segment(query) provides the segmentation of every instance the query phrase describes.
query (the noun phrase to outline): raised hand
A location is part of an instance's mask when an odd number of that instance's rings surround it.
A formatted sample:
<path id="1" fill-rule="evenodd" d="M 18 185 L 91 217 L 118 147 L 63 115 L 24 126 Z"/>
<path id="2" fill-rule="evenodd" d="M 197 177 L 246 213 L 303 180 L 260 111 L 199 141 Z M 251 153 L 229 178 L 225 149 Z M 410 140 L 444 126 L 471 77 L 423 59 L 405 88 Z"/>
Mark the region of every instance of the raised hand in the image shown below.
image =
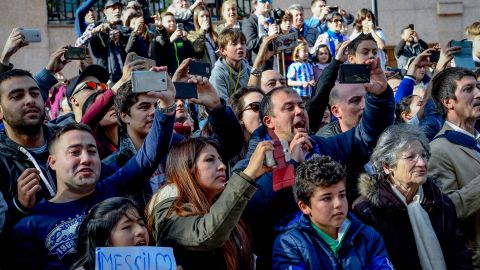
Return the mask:
<path id="1" fill-rule="evenodd" d="M 273 151 L 274 147 L 272 141 L 263 141 L 259 142 L 254 152 L 251 157 L 249 162 L 246 168 L 243 172 L 252 179 L 256 179 L 265 173 L 272 171 L 274 167 L 269 167 L 265 166 L 264 162 L 267 151 Z"/>
<path id="2" fill-rule="evenodd" d="M 64 57 L 65 52 L 67 51 L 69 46 L 62 46 L 54 52 L 52 54 L 45 68 L 50 72 L 54 74 L 61 71 L 65 66 L 67 63 L 71 62 L 70 60 L 66 60 Z"/>
<path id="3" fill-rule="evenodd" d="M 147 93 L 147 95 L 155 97 L 159 99 L 158 104 L 160 108 L 168 108 L 173 105 L 175 104 L 176 89 L 169 75 L 167 73 L 167 90 L 163 91 L 151 91 Z M 167 69 L 166 65 L 161 67 L 153 67 L 149 70 L 159 72 L 167 72 L 168 67 Z"/>
<path id="4" fill-rule="evenodd" d="M 0 62 L 1 63 L 5 65 L 9 65 L 11 56 L 13 56 L 19 49 L 28 45 L 28 43 L 24 41 L 24 36 L 20 33 L 18 28 L 14 28 L 10 34 L 6 42 L 1 55 Z"/>
<path id="5" fill-rule="evenodd" d="M 379 95 L 383 93 L 387 88 L 387 80 L 386 76 L 381 67 L 380 63 L 380 59 L 377 57 L 373 59 L 368 59 L 365 63 L 365 64 L 369 64 L 371 68 L 370 75 L 370 82 L 364 84 L 365 89 L 370 93 L 375 95 Z"/>

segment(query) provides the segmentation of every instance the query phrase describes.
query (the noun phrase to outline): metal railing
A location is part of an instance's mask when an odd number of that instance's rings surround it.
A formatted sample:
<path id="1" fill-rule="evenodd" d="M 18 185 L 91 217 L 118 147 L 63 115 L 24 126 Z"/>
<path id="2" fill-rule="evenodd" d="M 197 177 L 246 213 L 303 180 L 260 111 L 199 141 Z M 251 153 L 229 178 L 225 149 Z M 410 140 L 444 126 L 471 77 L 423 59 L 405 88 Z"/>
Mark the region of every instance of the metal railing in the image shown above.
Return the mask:
<path id="1" fill-rule="evenodd" d="M 48 23 L 60 23 L 73 24 L 75 19 L 75 12 L 80 5 L 85 1 L 83 0 L 47 0 L 47 5 Z M 163 11 L 171 4 L 171 0 L 141 0 L 138 2 L 143 2 L 147 4 L 150 12 L 149 14 L 161 13 Z M 107 0 L 98 0 L 94 7 L 96 7 L 99 12 L 99 17 L 102 18 L 103 17 L 102 12 L 104 5 Z M 126 3 L 128 0 L 122 0 Z"/>

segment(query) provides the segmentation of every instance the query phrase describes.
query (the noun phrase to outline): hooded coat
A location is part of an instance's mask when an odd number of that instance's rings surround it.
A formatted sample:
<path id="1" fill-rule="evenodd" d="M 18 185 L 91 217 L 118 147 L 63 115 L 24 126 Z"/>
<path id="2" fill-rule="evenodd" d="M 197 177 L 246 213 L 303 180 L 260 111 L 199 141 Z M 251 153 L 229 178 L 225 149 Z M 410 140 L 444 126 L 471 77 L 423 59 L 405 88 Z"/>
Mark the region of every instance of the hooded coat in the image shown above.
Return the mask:
<path id="1" fill-rule="evenodd" d="M 422 269 L 406 205 L 396 196 L 389 182 L 384 179 L 376 179 L 365 174 L 360 177 L 359 186 L 361 197 L 356 200 L 353 205 L 353 212 L 366 224 L 375 228 L 383 237 L 387 251 L 395 269 Z M 473 269 L 470 255 L 465 246 L 462 233 L 457 220 L 455 208 L 451 200 L 443 194 L 434 182 L 430 178 L 422 185 L 424 196 L 421 205 L 428 215 L 442 250 L 446 265 L 448 269 Z"/>

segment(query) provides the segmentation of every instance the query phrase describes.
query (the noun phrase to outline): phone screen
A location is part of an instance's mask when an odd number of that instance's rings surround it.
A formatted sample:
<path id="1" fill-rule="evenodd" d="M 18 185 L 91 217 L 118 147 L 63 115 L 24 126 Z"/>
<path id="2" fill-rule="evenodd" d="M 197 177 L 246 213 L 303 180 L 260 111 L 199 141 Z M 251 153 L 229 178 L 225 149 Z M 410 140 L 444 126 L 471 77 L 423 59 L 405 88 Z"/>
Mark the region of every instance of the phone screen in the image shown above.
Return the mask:
<path id="1" fill-rule="evenodd" d="M 175 98 L 178 99 L 183 99 L 198 98 L 197 90 L 196 88 L 196 84 L 181 82 L 174 82 L 174 83 L 176 90 L 176 94 Z"/>
<path id="2" fill-rule="evenodd" d="M 65 59 L 74 60 L 82 60 L 86 58 L 86 49 L 82 47 L 69 47 L 65 53 Z"/>
<path id="3" fill-rule="evenodd" d="M 206 62 L 196 61 L 190 61 L 188 69 L 188 73 L 192 75 L 198 75 L 209 78 L 211 74 L 211 71 L 210 64 Z"/>
<path id="4" fill-rule="evenodd" d="M 455 40 L 451 42 L 451 46 L 454 47 L 461 47 L 461 51 L 455 54 L 454 53 L 454 58 L 455 64 L 457 67 L 461 67 L 473 70 L 476 68 L 475 64 L 473 61 L 472 55 L 473 45 L 472 41 L 467 40 L 457 41 L 456 42 Z"/>
<path id="5" fill-rule="evenodd" d="M 366 83 L 370 82 L 370 65 L 364 64 L 344 64 L 340 65 L 340 83 L 346 83 L 350 84 L 361 83 Z"/>

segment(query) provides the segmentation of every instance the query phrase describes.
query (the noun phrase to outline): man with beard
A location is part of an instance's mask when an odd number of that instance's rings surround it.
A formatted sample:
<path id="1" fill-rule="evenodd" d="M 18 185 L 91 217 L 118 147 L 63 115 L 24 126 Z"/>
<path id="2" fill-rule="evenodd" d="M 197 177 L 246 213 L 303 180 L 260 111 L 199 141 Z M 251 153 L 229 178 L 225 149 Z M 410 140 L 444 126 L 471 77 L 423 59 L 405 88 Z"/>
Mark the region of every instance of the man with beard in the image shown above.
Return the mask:
<path id="1" fill-rule="evenodd" d="M 367 91 L 365 98 L 365 107 L 363 115 L 358 126 L 348 131 L 329 138 L 308 135 L 309 118 L 305 108 L 305 103 L 296 92 L 288 87 L 279 87 L 269 92 L 262 101 L 260 113 L 263 124 L 252 134 L 246 159 L 241 161 L 235 166 L 234 171 L 238 171 L 245 167 L 258 142 L 265 140 L 284 140 L 288 142 L 290 155 L 294 161 L 299 163 L 315 154 L 328 155 L 348 168 L 362 166 L 368 162 L 370 151 L 375 144 L 377 139 L 386 127 L 393 123 L 394 102 L 392 89 L 388 87 L 385 75 L 380 66 L 378 57 L 365 62 L 371 65 L 371 82 L 364 85 Z M 252 229 L 254 242 L 254 252 L 258 255 L 257 266 L 262 269 L 267 269 L 271 267 L 271 253 L 275 227 L 286 225 L 298 211 L 293 195 L 291 187 L 284 188 L 274 192 L 272 174 L 268 173 L 256 181 L 258 189 L 245 211 L 244 216 Z M 347 181 L 347 186 L 356 186 L 356 183 Z"/>
<path id="2" fill-rule="evenodd" d="M 23 70 L 14 69 L 0 74 L 0 118 L 3 122 L 5 129 L 0 135 L 0 189 L 8 205 L 5 227 L 3 231 L 0 243 L 5 244 L 5 239 L 15 222 L 29 213 L 31 208 L 42 198 L 50 198 L 54 196 L 56 191 L 55 182 L 51 177 L 46 163 L 48 157 L 47 140 L 55 130 L 44 124 L 45 116 L 44 102 L 39 87 L 30 73 Z M 3 265 L 8 260 L 0 259 Z"/>
<path id="3" fill-rule="evenodd" d="M 480 158 L 479 132 L 475 129 L 475 123 L 480 117 L 480 84 L 472 71 L 461 68 L 448 68 L 437 74 L 432 81 L 432 97 L 439 111 L 445 119 L 443 127 L 430 144 L 431 148 L 431 155 L 428 166 L 428 174 L 441 182 L 442 191 L 447 194 L 455 206 L 457 215 L 460 220 L 460 224 L 466 240 L 466 244 L 473 257 L 473 265 L 475 269 L 480 269 Z"/>
<path id="4" fill-rule="evenodd" d="M 108 70 L 110 76 L 110 80 L 114 83 L 118 81 L 122 75 L 122 67 L 126 57 L 126 53 L 125 48 L 129 38 L 131 30 L 128 28 L 122 26 L 122 13 L 123 3 L 119 0 L 108 0 L 103 11 L 106 17 L 106 21 L 100 22 L 98 24 L 92 31 L 92 37 L 89 42 L 89 47 L 93 63 L 101 66 Z"/>

